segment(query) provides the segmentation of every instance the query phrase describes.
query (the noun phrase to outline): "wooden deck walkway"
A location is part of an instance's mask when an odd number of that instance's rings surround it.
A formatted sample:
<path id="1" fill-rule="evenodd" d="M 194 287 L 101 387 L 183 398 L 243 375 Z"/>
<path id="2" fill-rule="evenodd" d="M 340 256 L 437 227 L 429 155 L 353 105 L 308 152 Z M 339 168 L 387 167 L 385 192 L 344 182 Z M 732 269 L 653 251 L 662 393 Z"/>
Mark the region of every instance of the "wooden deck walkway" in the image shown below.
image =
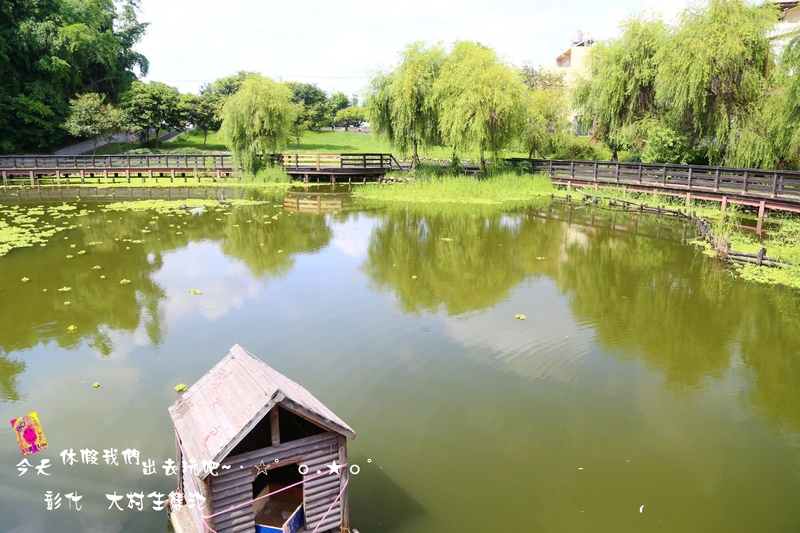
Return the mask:
<path id="1" fill-rule="evenodd" d="M 131 179 L 155 179 L 166 178 L 173 182 L 177 179 L 186 182 L 216 181 L 236 173 L 233 157 L 229 154 L 154 154 L 150 155 L 65 156 L 0 156 L 0 173 L 4 186 L 25 184 L 29 186 L 98 183 L 131 183 Z M 362 154 L 284 153 L 271 156 L 273 163 L 281 165 L 290 176 L 307 182 L 314 177 L 319 181 L 321 177 L 329 178 L 331 182 L 374 179 L 381 177 L 391 170 L 399 170 L 403 168 L 392 154 Z"/>
<path id="2" fill-rule="evenodd" d="M 718 201 L 725 206 L 728 202 L 758 207 L 759 218 L 763 218 L 766 209 L 800 212 L 800 172 L 791 171 L 685 165 L 673 165 L 600 161 L 515 159 L 507 160 L 514 166 L 527 165 L 532 172 L 546 172 L 554 182 L 570 187 L 574 185 L 614 186 L 637 192 L 655 192 L 666 195 L 685 197 L 688 204 L 691 199 Z"/>

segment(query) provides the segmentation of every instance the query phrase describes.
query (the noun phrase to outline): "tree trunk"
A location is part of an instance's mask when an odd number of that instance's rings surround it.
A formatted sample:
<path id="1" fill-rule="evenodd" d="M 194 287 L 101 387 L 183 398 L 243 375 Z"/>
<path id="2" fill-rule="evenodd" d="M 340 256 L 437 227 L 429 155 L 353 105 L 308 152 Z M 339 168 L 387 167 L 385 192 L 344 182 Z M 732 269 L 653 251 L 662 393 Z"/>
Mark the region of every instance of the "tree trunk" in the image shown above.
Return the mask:
<path id="1" fill-rule="evenodd" d="M 483 174 L 486 174 L 486 164 L 484 154 L 484 150 L 483 146 L 481 146 L 480 153 L 480 167 Z"/>
<path id="2" fill-rule="evenodd" d="M 159 145 L 159 129 L 160 128 L 156 127 L 155 132 L 156 140 L 156 144 L 155 148 L 158 149 Z"/>
<path id="3" fill-rule="evenodd" d="M 207 130 L 203 130 L 204 132 L 204 137 L 203 148 L 206 149 L 206 148 Z"/>
<path id="4" fill-rule="evenodd" d="M 96 155 L 97 139 L 95 136 L 92 140 L 93 140 L 93 150 L 92 154 L 93 156 Z"/>
<path id="5" fill-rule="evenodd" d="M 612 161 L 618 161 L 618 152 L 616 147 L 612 149 Z"/>
<path id="6" fill-rule="evenodd" d="M 416 169 L 417 168 L 419 164 L 418 149 L 418 140 L 415 138 L 413 141 L 413 150 L 412 165 L 412 169 Z"/>

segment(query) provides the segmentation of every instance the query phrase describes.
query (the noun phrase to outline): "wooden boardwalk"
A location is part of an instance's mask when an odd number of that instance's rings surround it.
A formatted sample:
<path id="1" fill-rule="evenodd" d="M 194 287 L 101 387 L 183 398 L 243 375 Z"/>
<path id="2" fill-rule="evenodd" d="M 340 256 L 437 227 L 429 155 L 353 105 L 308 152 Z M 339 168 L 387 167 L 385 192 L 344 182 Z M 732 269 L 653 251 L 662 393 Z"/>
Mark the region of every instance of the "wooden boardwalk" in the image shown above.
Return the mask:
<path id="1" fill-rule="evenodd" d="M 508 160 L 514 166 L 527 165 L 532 172 L 546 172 L 554 182 L 571 187 L 575 185 L 612 186 L 640 192 L 654 192 L 667 195 L 685 197 L 688 203 L 691 199 L 718 201 L 725 206 L 728 202 L 758 207 L 759 217 L 763 218 L 766 209 L 800 212 L 800 172 L 792 171 L 686 165 L 673 165 L 600 161 L 515 159 Z"/>
<path id="2" fill-rule="evenodd" d="M 130 183 L 137 178 L 141 181 L 165 178 L 174 183 L 176 179 L 185 182 L 219 181 L 223 178 L 237 174 L 231 154 L 154 154 L 150 155 L 65 156 L 0 156 L 0 173 L 4 186 L 25 184 L 29 186 L 98 183 Z M 318 181 L 324 177 L 332 182 L 374 179 L 381 177 L 391 170 L 399 170 L 403 168 L 392 154 L 362 154 L 284 153 L 271 156 L 273 163 L 278 164 L 293 178 L 307 182 L 315 177 Z"/>

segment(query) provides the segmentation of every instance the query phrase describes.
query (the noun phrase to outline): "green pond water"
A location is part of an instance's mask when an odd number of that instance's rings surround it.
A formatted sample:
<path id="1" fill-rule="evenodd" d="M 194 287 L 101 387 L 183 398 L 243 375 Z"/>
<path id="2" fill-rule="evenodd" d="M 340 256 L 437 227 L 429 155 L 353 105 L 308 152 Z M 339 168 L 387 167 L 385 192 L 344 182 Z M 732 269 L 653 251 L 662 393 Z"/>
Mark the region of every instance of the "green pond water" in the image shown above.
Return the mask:
<path id="1" fill-rule="evenodd" d="M 800 302 L 797 292 L 745 283 L 682 242 L 692 234 L 681 222 L 546 202 L 507 213 L 486 208 L 381 209 L 345 204 L 334 213 L 314 214 L 284 211 L 281 196 L 260 205 L 184 210 L 175 213 L 102 211 L 104 204 L 84 197 L 70 212 L 28 193 L 3 197 L 0 218 L 12 224 L 64 226 L 41 246 L 17 249 L 0 258 L 0 491 L 0 532 L 165 532 L 168 528 L 165 512 L 127 507 L 129 493 L 168 493 L 177 483 L 160 468 L 176 451 L 167 407 L 177 398 L 176 384 L 193 384 L 237 343 L 311 391 L 359 433 L 349 444 L 350 462 L 361 467 L 350 483 L 351 523 L 363 533 L 733 531 L 797 532 L 800 528 Z M 38 413 L 50 447 L 27 457 L 33 468 L 19 476 L 20 453 L 9 421 L 33 411 Z M 139 449 L 141 462 L 152 459 L 158 472 L 145 476 L 142 465 L 125 465 L 124 449 Z M 98 465 L 81 463 L 80 449 L 98 450 Z M 60 509 L 46 510 L 45 491 L 62 496 Z M 103 450 L 118 449 L 118 465 L 104 463 Z M 72 448 L 79 462 L 65 466 L 60 453 Z M 125 495 L 118 511 L 105 494 Z M 79 512 L 65 494 L 81 494 Z M 39 475 L 36 468 L 44 458 L 52 464 Z"/>

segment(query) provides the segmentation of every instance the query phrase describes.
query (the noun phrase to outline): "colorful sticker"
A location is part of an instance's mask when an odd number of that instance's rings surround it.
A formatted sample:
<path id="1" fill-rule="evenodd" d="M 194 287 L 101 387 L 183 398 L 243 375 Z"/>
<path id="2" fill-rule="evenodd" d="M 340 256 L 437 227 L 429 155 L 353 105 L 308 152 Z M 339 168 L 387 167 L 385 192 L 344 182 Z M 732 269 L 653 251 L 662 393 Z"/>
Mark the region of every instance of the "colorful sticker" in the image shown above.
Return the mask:
<path id="1" fill-rule="evenodd" d="M 13 428 L 21 451 L 23 456 L 27 456 L 47 448 L 49 448 L 36 411 L 29 414 L 10 421 Z"/>

